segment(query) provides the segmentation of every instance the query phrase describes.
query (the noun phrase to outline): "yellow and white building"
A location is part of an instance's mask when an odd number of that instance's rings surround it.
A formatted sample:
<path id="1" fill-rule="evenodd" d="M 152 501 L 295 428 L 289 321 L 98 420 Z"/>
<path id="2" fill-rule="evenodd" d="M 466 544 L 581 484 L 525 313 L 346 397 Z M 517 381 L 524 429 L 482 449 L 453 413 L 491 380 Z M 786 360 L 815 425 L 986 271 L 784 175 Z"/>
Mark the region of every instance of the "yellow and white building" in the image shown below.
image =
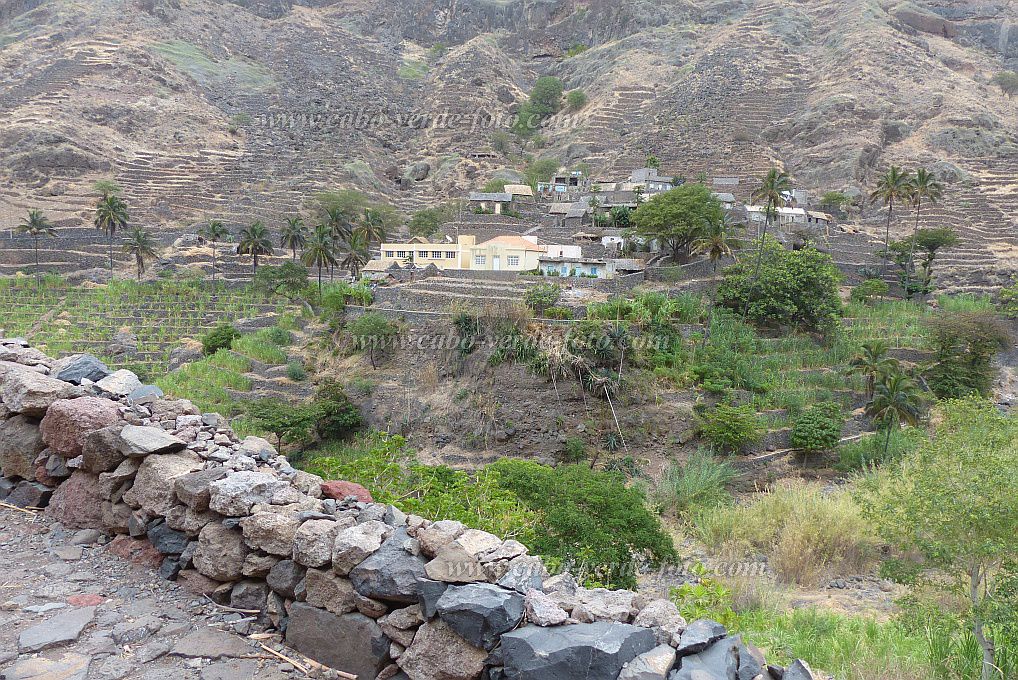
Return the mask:
<path id="1" fill-rule="evenodd" d="M 419 267 L 426 267 L 432 263 L 440 269 L 450 269 L 484 271 L 526 271 L 538 269 L 539 258 L 547 253 L 547 248 L 525 237 L 513 235 L 498 236 L 482 243 L 476 243 L 476 237 L 471 235 L 460 235 L 455 242 L 430 242 L 418 238 L 405 243 L 382 243 L 381 255 L 375 267 L 386 268 L 394 262 L 402 266 L 411 263 Z"/>

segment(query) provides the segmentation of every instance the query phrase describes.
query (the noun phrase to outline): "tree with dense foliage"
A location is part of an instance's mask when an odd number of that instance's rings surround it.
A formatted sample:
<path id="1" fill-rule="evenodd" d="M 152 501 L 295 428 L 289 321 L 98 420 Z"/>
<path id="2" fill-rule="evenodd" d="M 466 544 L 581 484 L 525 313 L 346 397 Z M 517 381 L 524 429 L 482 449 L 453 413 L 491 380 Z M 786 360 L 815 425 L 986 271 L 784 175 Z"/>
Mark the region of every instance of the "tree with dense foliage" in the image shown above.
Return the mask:
<path id="1" fill-rule="evenodd" d="M 287 261 L 278 266 L 264 266 L 258 269 L 253 278 L 253 287 L 267 295 L 276 295 L 285 297 L 292 302 L 305 297 L 308 292 L 308 269 L 302 264 L 291 261 Z"/>
<path id="2" fill-rule="evenodd" d="M 267 227 L 260 221 L 256 221 L 249 227 L 242 229 L 239 236 L 236 250 L 237 254 L 253 256 L 253 273 L 257 272 L 259 257 L 265 255 L 273 255 L 273 249 L 272 243 Z"/>
<path id="3" fill-rule="evenodd" d="M 539 128 L 541 123 L 561 110 L 564 87 L 560 79 L 550 76 L 541 76 L 536 82 L 527 101 L 520 108 L 512 128 L 513 132 L 523 138 L 531 138 Z"/>
<path id="4" fill-rule="evenodd" d="M 49 237 L 54 237 L 58 234 L 52 224 L 48 219 L 40 210 L 33 209 L 28 211 L 28 216 L 17 226 L 17 231 L 27 235 L 33 239 L 34 245 L 36 277 L 37 287 L 41 282 L 41 274 L 39 254 L 39 238 L 44 236 Z"/>
<path id="5" fill-rule="evenodd" d="M 835 402 L 821 402 L 812 405 L 794 417 L 790 437 L 790 443 L 792 447 L 808 452 L 819 452 L 833 449 L 839 444 L 844 423 L 844 418 L 841 405 Z"/>
<path id="6" fill-rule="evenodd" d="M 436 208 L 425 208 L 414 213 L 408 225 L 409 233 L 411 237 L 419 237 L 430 238 L 437 234 L 443 221 L 443 217 L 440 210 Z"/>
<path id="7" fill-rule="evenodd" d="M 280 244 L 283 249 L 290 249 L 292 254 L 292 260 L 297 260 L 297 251 L 304 248 L 307 240 L 308 232 L 307 228 L 303 220 L 300 216 L 292 216 L 287 218 L 281 231 Z"/>
<path id="8" fill-rule="evenodd" d="M 915 269 L 914 258 L 915 250 L 918 240 L 921 209 L 924 203 L 935 205 L 943 196 L 943 185 L 936 179 L 935 175 L 924 168 L 919 168 L 911 181 L 911 200 L 915 206 L 916 214 L 915 225 L 906 270 L 905 292 L 907 296 L 910 296 L 912 275 Z"/>
<path id="9" fill-rule="evenodd" d="M 129 220 L 129 214 L 127 206 L 121 198 L 114 194 L 109 194 L 100 199 L 96 206 L 94 218 L 94 225 L 96 229 L 103 232 L 108 240 L 110 276 L 113 277 L 113 239 L 118 229 L 126 228 Z"/>
<path id="10" fill-rule="evenodd" d="M 867 279 L 852 289 L 850 296 L 853 301 L 863 303 L 867 303 L 874 298 L 881 299 L 888 295 L 890 289 L 888 283 L 880 279 Z"/>
<path id="11" fill-rule="evenodd" d="M 212 247 L 212 281 L 215 282 L 216 269 L 217 265 L 217 244 L 230 238 L 231 234 L 222 221 L 214 219 L 209 221 L 207 225 L 203 226 L 198 232 L 199 236 L 209 242 Z"/>
<path id="12" fill-rule="evenodd" d="M 1010 98 L 1014 96 L 1018 91 L 1018 73 L 1009 70 L 997 73 L 992 79 L 992 82 L 998 86 L 1004 94 Z"/>
<path id="13" fill-rule="evenodd" d="M 367 263 L 370 259 L 369 246 L 367 238 L 360 231 L 356 231 L 347 241 L 344 258 L 339 262 L 340 266 L 348 270 L 354 279 L 358 278 L 361 270 Z"/>
<path id="14" fill-rule="evenodd" d="M 830 255 L 809 247 L 798 250 L 787 250 L 773 238 L 767 237 L 762 246 L 759 270 L 753 272 L 745 262 L 739 262 L 726 269 L 717 294 L 717 304 L 738 311 L 757 324 L 798 328 L 827 335 L 837 328 L 842 308 L 839 291 L 841 275 Z"/>
<path id="15" fill-rule="evenodd" d="M 913 190 L 911 173 L 896 166 L 892 166 L 885 174 L 878 179 L 876 187 L 870 195 L 871 204 L 882 203 L 887 209 L 887 218 L 885 232 L 884 250 L 885 254 L 882 262 L 881 275 L 886 271 L 886 266 L 890 245 L 890 228 L 895 203 L 905 203 L 911 200 Z"/>
<path id="16" fill-rule="evenodd" d="M 145 261 L 157 257 L 156 249 L 157 243 L 149 233 L 140 227 L 135 227 L 125 239 L 122 248 L 124 252 L 134 257 L 136 262 L 137 278 L 140 282 L 141 277 L 145 271 Z"/>
<path id="17" fill-rule="evenodd" d="M 646 157 L 645 162 L 645 167 L 657 170 L 660 170 L 661 166 L 661 162 L 659 158 L 652 154 Z"/>
<path id="18" fill-rule="evenodd" d="M 636 587 L 636 562 L 645 561 L 654 566 L 675 558 L 676 554 L 671 539 L 663 529 L 658 518 L 647 509 L 643 492 L 639 488 L 627 486 L 624 475 L 591 470 L 586 464 L 566 465 L 553 468 L 522 460 L 502 459 L 487 469 L 496 474 L 501 486 L 515 493 L 526 506 L 541 516 L 532 545 L 533 551 L 568 569 L 582 580 L 609 587 Z"/>
<path id="19" fill-rule="evenodd" d="M 820 198 L 820 206 L 828 211 L 835 212 L 846 208 L 851 205 L 851 200 L 848 195 L 840 191 L 828 191 Z"/>
<path id="20" fill-rule="evenodd" d="M 943 403 L 939 409 L 933 438 L 905 457 L 899 466 L 867 479 L 859 496 L 866 514 L 903 553 L 920 555 L 923 569 L 935 568 L 954 580 L 958 592 L 965 593 L 969 606 L 965 616 L 982 653 L 980 677 L 985 680 L 1002 678 L 997 667 L 995 636 L 1006 632 L 993 615 L 1009 594 L 1004 586 L 1008 572 L 1001 567 L 1018 559 L 1018 502 L 1018 465 L 1018 417 L 1002 415 L 992 403 L 975 397 Z"/>
<path id="21" fill-rule="evenodd" d="M 122 193 L 122 187 L 114 179 L 101 179 L 93 182 L 93 190 L 99 195 L 100 200 L 108 198 L 110 196 L 120 196 Z"/>
<path id="22" fill-rule="evenodd" d="M 373 369 L 377 369 L 376 357 L 380 350 L 384 350 L 390 341 L 398 335 L 398 328 L 394 323 L 378 312 L 367 312 L 347 324 L 346 330 L 352 339 L 355 348 L 362 351 L 367 350 L 369 355 L 369 359 Z"/>
<path id="23" fill-rule="evenodd" d="M 609 215 L 611 226 L 618 229 L 629 229 L 632 225 L 632 211 L 629 206 L 623 205 L 615 205 L 609 211 Z"/>
<path id="24" fill-rule="evenodd" d="M 558 159 L 552 158 L 533 159 L 527 166 L 524 172 L 524 182 L 536 190 L 537 183 L 549 181 L 562 165 Z"/>
<path id="25" fill-rule="evenodd" d="M 902 371 L 893 371 L 879 376 L 873 395 L 865 409 L 866 414 L 873 418 L 880 428 L 885 430 L 884 457 L 886 457 L 892 433 L 898 430 L 902 423 L 917 427 L 923 416 L 924 398 L 917 382 Z"/>
<path id="26" fill-rule="evenodd" d="M 762 435 L 762 426 L 756 411 L 750 405 L 738 406 L 721 403 L 697 416 L 697 425 L 700 435 L 715 449 L 729 453 L 737 451 L 750 444 L 759 441 Z"/>
<path id="27" fill-rule="evenodd" d="M 861 375 L 865 378 L 867 399 L 872 399 L 877 382 L 882 376 L 896 372 L 900 370 L 900 363 L 895 359 L 888 356 L 888 346 L 886 342 L 879 340 L 874 340 L 861 344 L 861 351 L 850 359 L 847 375 Z"/>
<path id="28" fill-rule="evenodd" d="M 635 211 L 632 216 L 636 234 L 646 239 L 657 240 L 664 247 L 670 250 L 672 261 L 680 261 L 683 251 L 710 225 L 723 219 L 723 208 L 707 187 L 699 184 L 686 184 L 654 196 Z"/>
<path id="29" fill-rule="evenodd" d="M 316 228 L 306 244 L 301 260 L 306 267 L 315 267 L 317 270 L 318 292 L 322 294 L 322 269 L 334 266 L 337 262 L 334 252 L 334 247 L 331 233 L 327 227 L 321 225 Z"/>
<path id="30" fill-rule="evenodd" d="M 951 398 L 972 395 L 988 395 L 991 389 L 994 376 L 993 360 L 996 355 L 1010 346 L 1012 341 L 1008 329 L 996 315 L 990 312 L 948 312 L 939 315 L 928 322 L 929 333 L 934 352 L 934 363 L 925 375 L 931 389 L 941 398 Z"/>

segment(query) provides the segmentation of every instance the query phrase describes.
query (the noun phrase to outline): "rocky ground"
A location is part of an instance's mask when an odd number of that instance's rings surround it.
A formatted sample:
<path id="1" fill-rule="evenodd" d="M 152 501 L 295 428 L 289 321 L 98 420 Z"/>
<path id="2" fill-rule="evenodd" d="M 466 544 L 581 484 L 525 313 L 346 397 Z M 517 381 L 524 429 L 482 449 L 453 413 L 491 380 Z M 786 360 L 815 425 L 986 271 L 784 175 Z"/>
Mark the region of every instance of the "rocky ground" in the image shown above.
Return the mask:
<path id="1" fill-rule="evenodd" d="M 93 530 L 70 531 L 38 514 L 0 508 L 0 678 L 7 680 L 66 680 L 138 678 L 149 680 L 281 679 L 304 674 L 259 646 L 263 644 L 282 650 L 277 637 L 256 633 L 248 616 L 223 609 L 182 589 L 180 585 L 159 578 L 154 572 L 163 556 L 134 553 L 131 561 L 115 554 L 124 545 Z M 301 658 L 287 650 L 288 657 Z"/>

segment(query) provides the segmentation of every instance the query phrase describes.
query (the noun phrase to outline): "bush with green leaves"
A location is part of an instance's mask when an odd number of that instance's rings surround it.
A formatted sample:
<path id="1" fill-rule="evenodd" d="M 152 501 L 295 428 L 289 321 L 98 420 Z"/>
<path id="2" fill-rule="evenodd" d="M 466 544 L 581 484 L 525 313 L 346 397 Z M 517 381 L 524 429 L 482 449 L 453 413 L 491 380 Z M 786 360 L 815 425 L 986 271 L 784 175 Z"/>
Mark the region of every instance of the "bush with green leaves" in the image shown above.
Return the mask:
<path id="1" fill-rule="evenodd" d="M 561 456 L 562 461 L 568 463 L 577 463 L 586 459 L 588 454 L 586 442 L 581 437 L 572 436 L 567 438 Z"/>
<path id="2" fill-rule="evenodd" d="M 971 395 L 986 395 L 990 391 L 995 373 L 992 360 L 1001 351 L 1009 347 L 1012 341 L 1009 331 L 992 312 L 961 312 L 957 313 L 943 313 L 928 322 L 929 336 L 934 349 L 935 362 L 925 376 L 930 387 L 937 396 L 943 398 L 954 398 Z"/>
<path id="3" fill-rule="evenodd" d="M 890 431 L 890 439 L 887 441 L 885 434 L 868 434 L 856 440 L 841 444 L 838 448 L 838 458 L 837 469 L 844 471 L 866 471 L 874 467 L 894 463 L 913 451 L 925 438 L 924 431 L 920 428 L 907 427 Z"/>
<path id="4" fill-rule="evenodd" d="M 736 406 L 722 403 L 698 415 L 698 427 L 700 434 L 714 449 L 726 452 L 736 452 L 748 445 L 759 441 L 762 436 L 761 422 L 754 409 L 750 405 Z"/>
<path id="5" fill-rule="evenodd" d="M 582 90 L 576 89 L 568 92 L 566 96 L 566 105 L 568 110 L 573 112 L 577 111 L 585 106 L 588 100 L 586 93 Z"/>
<path id="6" fill-rule="evenodd" d="M 554 76 L 541 76 L 536 82 L 527 101 L 520 107 L 512 127 L 512 131 L 519 136 L 525 138 L 533 137 L 538 131 L 542 122 L 560 111 L 562 104 L 562 99 L 564 88 L 562 81 Z"/>
<path id="7" fill-rule="evenodd" d="M 553 305 L 554 306 L 547 307 L 544 312 L 544 318 L 553 319 L 565 320 L 574 318 L 573 311 L 568 307 Z"/>
<path id="8" fill-rule="evenodd" d="M 234 340 L 240 337 L 240 332 L 230 324 L 220 324 L 207 333 L 202 339 L 203 352 L 206 356 L 210 356 L 222 349 L 231 349 Z"/>
<path id="9" fill-rule="evenodd" d="M 700 510 L 711 509 L 731 502 L 732 498 L 726 487 L 735 476 L 735 469 L 729 462 L 718 460 L 711 452 L 700 449 L 689 457 L 684 463 L 676 461 L 671 463 L 658 483 L 653 497 L 655 504 L 660 512 L 672 512 L 681 517 L 690 515 Z"/>
<path id="10" fill-rule="evenodd" d="M 867 279 L 852 289 L 851 294 L 851 299 L 856 302 L 867 303 L 875 298 L 883 299 L 889 292 L 889 285 L 884 281 L 880 279 Z"/>
<path id="11" fill-rule="evenodd" d="M 524 303 L 529 307 L 539 316 L 544 314 L 545 310 L 556 305 L 561 296 L 561 288 L 559 285 L 550 283 L 539 283 L 528 288 L 524 295 Z"/>
<path id="12" fill-rule="evenodd" d="M 830 255 L 809 247 L 798 250 L 788 250 L 774 238 L 766 237 L 760 256 L 749 257 L 728 268 L 717 293 L 717 301 L 719 305 L 745 314 L 747 318 L 760 325 L 794 328 L 818 332 L 826 335 L 838 330 L 842 306 L 839 293 L 841 275 Z"/>
<path id="13" fill-rule="evenodd" d="M 296 382 L 302 382 L 308 379 L 307 371 L 301 363 L 297 361 L 292 361 L 287 366 L 287 378 Z"/>
<path id="14" fill-rule="evenodd" d="M 822 402 L 813 405 L 800 413 L 794 418 L 790 438 L 791 447 L 810 452 L 817 452 L 833 449 L 839 444 L 844 423 L 844 418 L 841 405 L 834 402 Z"/>
<path id="15" fill-rule="evenodd" d="M 1003 315 L 1009 318 L 1018 318 L 1018 280 L 1013 285 L 1002 290 L 1000 294 L 1000 308 Z"/>
<path id="16" fill-rule="evenodd" d="M 296 262 L 288 261 L 279 266 L 271 265 L 264 265 L 258 268 L 254 275 L 253 284 L 254 289 L 270 295 L 279 295 L 291 300 L 307 297 L 311 288 L 308 279 L 309 273 L 306 267 Z"/>
<path id="17" fill-rule="evenodd" d="M 504 459 L 486 468 L 498 476 L 500 486 L 516 494 L 523 504 L 541 518 L 530 546 L 532 551 L 562 565 L 571 565 L 571 570 L 582 579 L 612 587 L 635 587 L 634 560 L 644 559 L 653 566 L 675 558 L 676 554 L 671 539 L 662 527 L 658 518 L 646 508 L 644 494 L 637 488 L 627 486 L 624 475 L 597 471 L 584 464 L 562 466 L 554 468 L 516 459 Z"/>
<path id="18" fill-rule="evenodd" d="M 389 344 L 398 334 L 399 330 L 397 325 L 378 312 L 367 312 L 347 324 L 346 330 L 353 342 L 355 349 L 362 351 L 367 351 L 373 369 L 377 368 L 376 357 L 389 348 Z"/>

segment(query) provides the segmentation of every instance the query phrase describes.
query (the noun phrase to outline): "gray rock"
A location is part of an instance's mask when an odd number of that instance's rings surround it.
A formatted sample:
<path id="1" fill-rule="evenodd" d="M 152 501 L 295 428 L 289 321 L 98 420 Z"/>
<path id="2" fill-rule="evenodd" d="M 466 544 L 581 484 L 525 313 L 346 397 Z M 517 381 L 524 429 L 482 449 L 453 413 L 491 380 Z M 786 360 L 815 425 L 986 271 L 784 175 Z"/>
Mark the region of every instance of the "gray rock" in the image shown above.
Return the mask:
<path id="1" fill-rule="evenodd" d="M 234 585 L 230 595 L 230 605 L 235 608 L 251 611 L 261 611 L 265 606 L 269 592 L 269 588 L 264 581 L 256 580 L 243 580 Z"/>
<path id="2" fill-rule="evenodd" d="M 487 652 L 469 644 L 453 631 L 443 621 L 435 620 L 424 624 L 418 631 L 411 645 L 399 657 L 397 664 L 406 672 L 406 676 L 415 680 L 477 680 L 483 671 Z"/>
<path id="3" fill-rule="evenodd" d="M 518 593 L 490 584 L 472 584 L 461 586 L 450 586 L 440 598 L 437 604 L 438 615 L 454 631 L 474 646 L 490 650 L 498 643 L 500 636 L 516 627 L 523 618 L 524 610 L 524 597 Z"/>
<path id="4" fill-rule="evenodd" d="M 82 354 L 66 357 L 55 362 L 51 368 L 51 376 L 57 379 L 77 385 L 81 385 L 83 378 L 95 383 L 112 373 L 109 368 L 94 356 L 87 354 Z"/>
<path id="5" fill-rule="evenodd" d="M 211 628 L 204 627 L 185 636 L 178 641 L 169 652 L 170 656 L 189 658 L 203 658 L 214 659 L 243 657 L 252 653 L 254 649 L 237 636 Z"/>
<path id="6" fill-rule="evenodd" d="M 245 558 L 249 551 L 239 530 L 225 528 L 222 524 L 212 523 L 205 526 L 200 533 L 198 544 L 193 557 L 194 564 L 198 571 L 205 576 L 220 581 L 233 581 L 241 578 Z"/>
<path id="7" fill-rule="evenodd" d="M 227 476 L 227 471 L 221 467 L 216 467 L 183 475 L 174 480 L 174 489 L 177 497 L 180 502 L 192 509 L 201 512 L 208 510 L 211 497 L 210 484 Z"/>
<path id="8" fill-rule="evenodd" d="M 599 622 L 549 628 L 537 627 L 526 627 L 504 634 L 502 639 L 505 679 L 510 680 L 591 680 L 595 678 L 617 678 L 624 665 L 655 647 L 655 637 L 651 630 L 614 622 Z"/>
<path id="9" fill-rule="evenodd" d="M 550 597 L 539 590 L 531 590 L 525 596 L 525 610 L 528 621 L 538 626 L 555 626 L 563 624 L 569 618 L 569 614 L 555 603 Z"/>
<path id="10" fill-rule="evenodd" d="M 7 372 L 2 384 L 0 395 L 5 406 L 12 412 L 36 418 L 42 418 L 50 405 L 59 400 L 72 398 L 81 394 L 81 389 L 66 382 L 28 370 L 12 370 Z"/>
<path id="11" fill-rule="evenodd" d="M 164 521 L 148 529 L 147 535 L 149 540 L 156 549 L 161 553 L 165 555 L 177 555 L 181 554 L 188 544 L 189 540 L 188 536 L 184 533 L 171 529 Z"/>
<path id="12" fill-rule="evenodd" d="M 516 558 L 511 561 L 507 572 L 497 581 L 498 585 L 515 590 L 523 595 L 533 589 L 541 589 L 547 570 L 539 557 L 525 555 Z"/>
<path id="13" fill-rule="evenodd" d="M 76 609 L 60 613 L 41 623 L 28 628 L 20 633 L 18 645 L 19 651 L 24 654 L 40 651 L 49 648 L 63 645 L 77 641 L 81 634 L 95 620 L 96 606 Z"/>
<path id="14" fill-rule="evenodd" d="M 182 452 L 178 454 L 151 456 L 144 459 L 138 470 L 132 487 L 123 496 L 123 500 L 133 507 L 144 509 L 153 515 L 166 516 L 172 509 L 176 503 L 174 491 L 174 479 L 201 468 L 201 460 L 194 453 Z M 104 494 L 102 475 L 100 481 L 100 495 Z"/>
<path id="15" fill-rule="evenodd" d="M 426 579 L 418 579 L 419 603 L 426 619 L 430 619 L 436 616 L 438 602 L 441 597 L 449 586 L 449 584 L 443 582 Z"/>
<path id="16" fill-rule="evenodd" d="M 679 661 L 679 668 L 671 674 L 669 680 L 739 680 L 739 654 L 740 640 L 736 637 L 719 640 L 696 654 L 681 657 Z"/>
<path id="17" fill-rule="evenodd" d="M 0 421 L 0 466 L 3 476 L 35 479 L 36 460 L 45 447 L 37 420 L 22 415 L 18 415 L 5 421 Z"/>
<path id="18" fill-rule="evenodd" d="M 332 520 L 312 519 L 301 524 L 294 537 L 293 548 L 293 559 L 300 564 L 309 567 L 324 567 L 330 564 L 336 534 L 340 527 L 336 521 Z"/>
<path id="19" fill-rule="evenodd" d="M 82 443 L 82 469 L 98 474 L 115 470 L 125 458 L 124 454 L 119 450 L 121 441 L 120 434 L 123 427 L 122 423 L 110 425 L 88 433 L 84 437 Z"/>
<path id="20" fill-rule="evenodd" d="M 654 629 L 660 643 L 665 644 L 680 635 L 685 628 L 686 622 L 679 612 L 675 604 L 665 599 L 655 599 L 646 604 L 633 621 L 634 625 Z"/>
<path id="21" fill-rule="evenodd" d="M 325 609 L 334 614 L 340 615 L 352 612 L 357 609 L 357 596 L 350 581 L 338 576 L 330 571 L 315 569 L 308 569 L 305 578 L 305 597 L 307 604 Z"/>
<path id="22" fill-rule="evenodd" d="M 426 574 L 428 578 L 451 583 L 460 583 L 483 582 L 488 580 L 488 576 L 478 559 L 461 546 L 456 541 L 452 541 L 441 548 L 433 560 L 427 563 Z"/>
<path id="23" fill-rule="evenodd" d="M 802 660 L 796 660 L 786 668 L 782 680 L 816 680 L 816 676 L 806 662 Z"/>
<path id="24" fill-rule="evenodd" d="M 288 486 L 286 483 L 270 475 L 256 472 L 236 472 L 223 479 L 213 481 L 210 485 L 210 509 L 228 517 L 241 517 L 247 515 L 254 504 L 269 504 L 274 493 Z"/>
<path id="25" fill-rule="evenodd" d="M 338 615 L 298 602 L 291 604 L 286 636 L 288 645 L 312 659 L 335 669 L 364 678 L 375 678 L 389 663 L 389 643 L 376 621 L 358 613 Z"/>
<path id="26" fill-rule="evenodd" d="M 420 530 L 417 535 L 421 548 L 421 552 L 430 557 L 436 556 L 441 548 L 450 543 L 465 531 L 465 527 L 461 522 L 450 520 L 442 520 L 432 524 L 428 527 Z"/>
<path id="27" fill-rule="evenodd" d="M 162 429 L 149 426 L 125 425 L 120 433 L 120 440 L 119 451 L 130 458 L 173 453 L 186 448 L 186 443 Z"/>
<path id="28" fill-rule="evenodd" d="M 338 574 L 345 575 L 381 547 L 387 537 L 392 534 L 393 529 L 383 522 L 372 520 L 338 531 L 335 537 L 331 559 L 334 569 Z"/>
<path id="29" fill-rule="evenodd" d="M 305 578 L 307 569 L 291 560 L 282 560 L 272 567 L 267 576 L 266 580 L 269 587 L 275 592 L 290 600 L 296 599 L 296 594 L 298 587 Z"/>
<path id="30" fill-rule="evenodd" d="M 688 624 L 685 629 L 677 639 L 673 639 L 673 643 L 680 657 L 692 654 L 696 654 L 727 635 L 727 629 L 721 624 L 712 620 L 700 619 Z"/>
<path id="31" fill-rule="evenodd" d="M 402 602 L 410 604 L 417 602 L 419 598 L 418 580 L 425 577 L 424 558 L 410 553 L 406 549 L 412 540 L 408 537 L 405 528 L 397 528 L 379 549 L 350 572 L 349 577 L 354 589 L 363 596 L 382 601 Z"/>
<path id="32" fill-rule="evenodd" d="M 243 531 L 245 542 L 251 547 L 275 555 L 286 557 L 291 557 L 294 538 L 299 526 L 299 522 L 296 515 L 282 512 L 260 512 L 240 520 L 240 525 Z"/>
<path id="33" fill-rule="evenodd" d="M 252 436 L 247 436 L 241 443 L 239 449 L 239 453 L 261 461 L 266 462 L 277 456 L 278 454 L 274 446 L 266 440 L 260 437 Z"/>
<path id="34" fill-rule="evenodd" d="M 136 374 L 126 369 L 121 369 L 95 382 L 96 387 L 103 392 L 107 393 L 119 398 L 126 397 L 135 390 L 142 387 L 142 383 Z"/>
<path id="35" fill-rule="evenodd" d="M 18 661 L 5 671 L 4 677 L 8 680 L 86 680 L 93 657 L 73 652 L 66 652 L 57 658 L 49 658 L 42 656 L 24 658 Z"/>
<path id="36" fill-rule="evenodd" d="M 127 403 L 132 406 L 136 406 L 149 404 L 165 396 L 163 390 L 155 385 L 143 385 L 130 392 L 127 396 Z"/>
<path id="37" fill-rule="evenodd" d="M 30 482 L 22 479 L 6 497 L 5 502 L 12 505 L 23 508 L 39 508 L 46 507 L 53 494 L 54 490 L 37 482 Z"/>
<path id="38" fill-rule="evenodd" d="M 378 619 L 378 623 L 386 636 L 404 647 L 408 647 L 412 644 L 417 627 L 424 623 L 423 614 L 419 605 L 413 605 L 409 607 L 399 608 Z"/>
<path id="39" fill-rule="evenodd" d="M 669 644 L 662 644 L 647 652 L 638 656 L 626 665 L 618 676 L 618 680 L 667 680 L 668 674 L 675 664 L 676 658 L 675 650 Z"/>

